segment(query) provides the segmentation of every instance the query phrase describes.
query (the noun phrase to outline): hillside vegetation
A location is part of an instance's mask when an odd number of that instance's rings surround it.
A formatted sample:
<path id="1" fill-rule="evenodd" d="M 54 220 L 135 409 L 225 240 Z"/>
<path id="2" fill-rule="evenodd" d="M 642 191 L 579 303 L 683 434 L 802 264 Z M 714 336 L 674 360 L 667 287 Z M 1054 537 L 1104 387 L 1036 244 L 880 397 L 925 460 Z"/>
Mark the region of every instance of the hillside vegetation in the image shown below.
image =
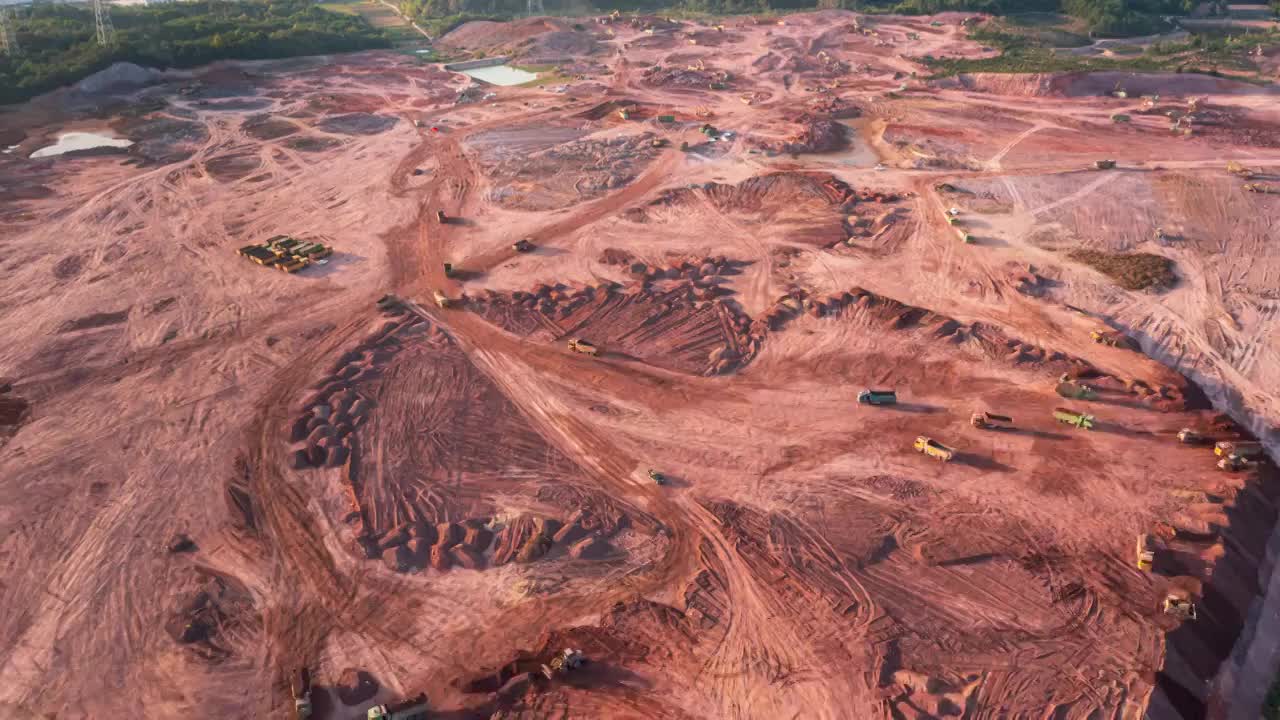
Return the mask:
<path id="1" fill-rule="evenodd" d="M 829 8 L 838 8 L 866 12 L 887 12 L 907 14 L 928 14 L 945 11 L 974 11 L 1003 15 L 1021 13 L 1062 13 L 1081 20 L 1089 31 L 1101 36 L 1117 36 L 1143 34 L 1168 29 L 1159 16 L 1187 14 L 1194 6 L 1194 0 L 671 0 L 667 2 L 652 0 L 595 0 L 590 4 L 601 11 L 675 11 L 717 14 L 751 13 Z M 514 17 L 524 14 L 527 5 L 525 0 L 399 0 L 406 14 L 432 26 L 444 29 L 472 17 Z M 570 13 L 583 11 L 580 0 L 545 0 L 544 5 L 549 13 Z"/>
<path id="2" fill-rule="evenodd" d="M 16 36 L 23 53 L 16 57 L 0 57 L 0 104 L 14 103 L 73 82 L 122 60 L 152 67 L 191 67 L 222 59 L 264 59 L 388 47 L 389 39 L 358 16 L 327 12 L 307 0 L 262 0 L 254 2 L 218 2 L 212 15 L 210 3 L 175 3 L 153 6 L 111 6 L 111 15 L 118 39 L 112 48 L 97 45 L 93 13 L 90 7 L 64 4 L 38 4 L 22 10 L 16 19 Z"/>

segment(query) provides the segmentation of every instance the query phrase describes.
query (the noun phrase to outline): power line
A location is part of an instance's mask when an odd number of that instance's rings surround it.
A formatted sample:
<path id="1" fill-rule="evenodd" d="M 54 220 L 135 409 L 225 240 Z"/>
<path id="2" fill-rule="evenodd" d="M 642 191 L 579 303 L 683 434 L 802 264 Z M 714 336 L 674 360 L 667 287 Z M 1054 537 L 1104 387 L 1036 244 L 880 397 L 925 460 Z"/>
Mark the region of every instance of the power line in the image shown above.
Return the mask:
<path id="1" fill-rule="evenodd" d="M 104 0 L 93 0 L 95 19 L 97 40 L 100 46 L 106 46 L 113 45 L 116 39 L 113 25 L 110 17 L 109 10 Z"/>

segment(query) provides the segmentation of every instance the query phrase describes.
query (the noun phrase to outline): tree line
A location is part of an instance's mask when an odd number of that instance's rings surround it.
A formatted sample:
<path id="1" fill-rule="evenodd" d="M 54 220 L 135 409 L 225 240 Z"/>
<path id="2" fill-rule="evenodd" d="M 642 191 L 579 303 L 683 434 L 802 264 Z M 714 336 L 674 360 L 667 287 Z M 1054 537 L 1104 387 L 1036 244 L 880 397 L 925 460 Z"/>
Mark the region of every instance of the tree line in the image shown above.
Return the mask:
<path id="1" fill-rule="evenodd" d="M 868 12 L 885 12 L 907 14 L 929 14 L 946 11 L 984 12 L 999 15 L 1032 12 L 1062 13 L 1085 20 L 1091 33 L 1101 36 L 1119 36 L 1141 34 L 1169 29 L 1160 16 L 1187 14 L 1195 5 L 1197 0 L 592 0 L 591 5 L 604 13 L 612 10 L 648 12 L 676 11 L 715 14 L 753 13 L 828 8 L 837 8 Z M 401 8 L 407 15 L 442 31 L 473 18 L 508 19 L 525 14 L 526 0 L 399 0 Z M 581 0 L 547 0 L 543 3 L 549 12 L 565 14 L 581 10 Z M 1280 0 L 1271 1 L 1280 7 Z"/>
<path id="2" fill-rule="evenodd" d="M 21 54 L 0 58 L 0 104 L 20 102 L 42 93 L 75 82 L 114 63 L 124 61 L 152 67 L 191 67 L 222 59 L 266 59 L 390 47 L 390 40 L 360 17 L 327 11 L 309 0 L 244 0 L 236 2 L 198 3 L 174 3 L 146 6 L 110 6 L 117 41 L 107 48 L 97 44 L 92 7 L 67 4 L 40 3 L 24 9 L 11 19 Z"/>

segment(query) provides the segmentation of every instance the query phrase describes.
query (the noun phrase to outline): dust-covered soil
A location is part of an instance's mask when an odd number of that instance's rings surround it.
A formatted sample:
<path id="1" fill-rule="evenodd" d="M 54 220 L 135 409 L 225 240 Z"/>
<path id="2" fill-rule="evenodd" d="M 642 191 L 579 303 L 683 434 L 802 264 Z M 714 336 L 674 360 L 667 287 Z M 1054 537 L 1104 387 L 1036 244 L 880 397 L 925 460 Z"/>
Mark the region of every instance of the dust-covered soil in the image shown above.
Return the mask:
<path id="1" fill-rule="evenodd" d="M 54 93 L 0 115 L 0 260 L 0 496 L 0 715 L 71 718 L 290 717 L 292 672 L 310 668 L 317 717 L 358 718 L 372 705 L 425 692 L 433 713 L 459 718 L 606 718 L 1254 717 L 1277 655 L 1258 623 L 1280 482 L 1270 459 L 1222 471 L 1212 441 L 1276 440 L 1280 381 L 1278 211 L 1275 88 L 1183 74 L 1125 76 L 1128 98 L 1112 98 L 1113 75 L 971 76 L 931 81 L 915 57 L 986 55 L 953 14 L 908 18 L 829 12 L 691 23 L 650 16 L 467 22 L 441 39 L 451 52 L 560 63 L 556 79 L 530 87 L 491 87 L 402 55 L 376 53 L 216 66 L 161 75 L 117 95 L 87 87 Z M 282 233 L 332 246 L 332 256 L 290 275 L 248 261 L 235 250 Z M 134 142 L 128 149 L 31 159 L 65 131 L 106 131 Z M 564 648 L 579 648 L 591 662 L 568 675 L 541 671 Z M 895 390 L 895 405 L 859 403 L 863 389 Z M 1194 621 L 1164 611 L 1168 597 L 1195 603 Z M 973 424 L 985 412 L 1011 417 L 1003 430 Z M 1140 536 L 1154 552 L 1150 571 L 1136 567 Z M 1196 429 L 1210 444 L 1179 443 L 1181 428 Z"/>

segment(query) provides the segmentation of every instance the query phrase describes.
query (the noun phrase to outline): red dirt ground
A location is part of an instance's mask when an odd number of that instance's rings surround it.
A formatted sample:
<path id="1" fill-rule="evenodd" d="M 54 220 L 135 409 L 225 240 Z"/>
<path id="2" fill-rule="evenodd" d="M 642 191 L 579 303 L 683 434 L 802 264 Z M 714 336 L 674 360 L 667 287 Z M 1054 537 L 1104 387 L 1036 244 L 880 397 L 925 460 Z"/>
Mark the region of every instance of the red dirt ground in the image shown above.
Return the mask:
<path id="1" fill-rule="evenodd" d="M 421 690 L 441 716 L 508 718 L 1254 717 L 1278 652 L 1266 631 L 1267 551 L 1280 483 L 1269 460 L 1236 473 L 1217 470 L 1211 448 L 1176 442 L 1183 426 L 1219 439 L 1264 438 L 1280 412 L 1280 253 L 1272 241 L 1280 197 L 1246 191 L 1224 162 L 1233 158 L 1270 183 L 1280 159 L 1268 142 L 1275 89 L 1189 76 L 1126 76 L 1131 98 L 1100 97 L 1114 76 L 973 77 L 924 82 L 914 57 L 984 55 L 951 15 L 903 18 L 824 12 L 715 24 L 643 18 L 466 23 L 444 39 L 465 52 L 583 50 L 563 82 L 459 97 L 469 79 L 400 55 L 378 53 L 215 66 L 95 100 L 96 116 L 59 92 L 0 115 L 0 135 L 20 143 L 0 159 L 1 375 L 14 378 L 0 405 L 0 714 L 56 713 L 60 718 L 288 716 L 290 674 L 305 665 L 316 679 L 316 717 L 344 718 Z M 1163 292 L 1129 292 L 1071 257 L 1075 249 L 1157 253 L 1173 260 L 1179 282 Z M 334 246 L 329 262 L 286 275 L 243 260 L 234 250 L 283 232 Z M 28 156 L 63 131 L 107 129 L 136 142 L 128 151 L 33 160 Z M 1167 116 L 1141 115 L 1140 91 L 1206 113 L 1190 135 L 1171 135 Z M 591 660 L 580 672 L 547 680 L 539 667 L 568 646 Z M 1195 601 L 1199 619 L 1185 622 L 1160 609 L 1170 592 Z M 969 417 L 980 410 L 1012 415 L 1011 430 L 977 430 Z M 1153 572 L 1135 568 L 1135 539 L 1145 532 L 1157 545 Z M 913 451 L 920 434 L 956 450 L 946 464 Z M 1092 387 L 1097 397 L 1067 400 L 1055 393 L 1063 375 Z M 1092 431 L 1054 421 L 1061 405 L 1096 416 Z M 896 406 L 858 404 L 862 388 L 896 389 Z M 1140 351 L 1093 343 L 1092 330 L 1122 332 Z M 572 337 L 596 343 L 598 357 L 571 352 Z"/>

